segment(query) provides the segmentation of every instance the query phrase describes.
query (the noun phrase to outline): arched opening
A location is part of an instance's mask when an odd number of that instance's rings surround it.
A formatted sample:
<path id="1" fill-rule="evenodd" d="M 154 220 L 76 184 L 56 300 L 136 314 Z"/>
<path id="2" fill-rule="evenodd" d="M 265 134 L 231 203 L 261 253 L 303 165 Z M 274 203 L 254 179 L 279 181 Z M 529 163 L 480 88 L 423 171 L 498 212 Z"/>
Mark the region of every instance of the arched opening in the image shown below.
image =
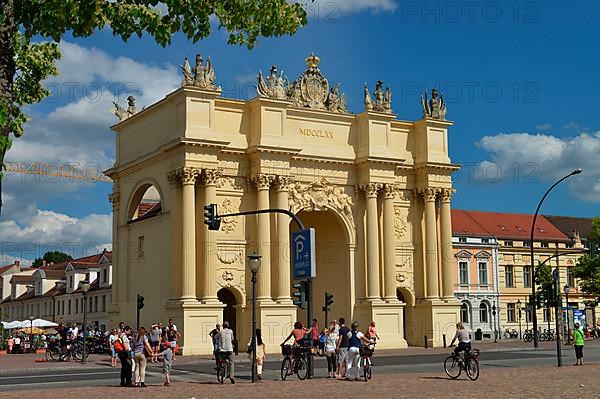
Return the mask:
<path id="1" fill-rule="evenodd" d="M 218 300 L 222 302 L 225 306 L 223 310 L 223 321 L 228 321 L 230 326 L 234 333 L 234 337 L 237 337 L 237 318 L 235 306 L 236 304 L 236 299 L 234 293 L 230 290 L 226 288 L 221 288 L 217 293 Z"/>
<path id="2" fill-rule="evenodd" d="M 463 301 L 461 305 L 460 311 L 460 315 L 461 321 L 464 324 L 469 324 L 470 322 L 470 305 L 465 301 Z"/>
<path id="3" fill-rule="evenodd" d="M 397 299 L 406 305 L 403 308 L 403 334 L 405 339 L 406 339 L 407 331 L 406 327 L 407 323 L 407 306 L 408 306 L 410 302 L 409 303 L 410 298 L 405 298 L 402 288 L 397 288 L 396 292 L 397 294 Z"/>
<path id="4" fill-rule="evenodd" d="M 479 306 L 479 319 L 480 323 L 489 323 L 489 307 L 486 302 L 481 302 Z"/>
<path id="5" fill-rule="evenodd" d="M 333 294 L 333 302 L 328 313 L 328 320 L 337 319 L 343 317 L 347 320 L 352 320 L 353 312 L 353 306 L 351 302 L 350 257 L 346 227 L 335 212 L 329 210 L 325 211 L 301 211 L 298 215 L 306 228 L 315 228 L 316 253 L 316 277 L 313 281 L 313 302 L 314 306 L 313 317 L 318 320 L 320 326 L 325 326 L 325 316 L 322 310 L 324 303 L 325 292 Z M 306 312 L 299 310 L 298 319 L 304 323 L 306 319 Z M 295 224 L 291 224 L 291 230 L 295 232 L 298 228 Z"/>
<path id="6" fill-rule="evenodd" d="M 128 222 L 130 222 L 153 217 L 159 215 L 162 210 L 162 204 L 159 192 L 155 186 L 151 184 L 145 184 L 139 187 L 132 198 L 128 212 Z"/>

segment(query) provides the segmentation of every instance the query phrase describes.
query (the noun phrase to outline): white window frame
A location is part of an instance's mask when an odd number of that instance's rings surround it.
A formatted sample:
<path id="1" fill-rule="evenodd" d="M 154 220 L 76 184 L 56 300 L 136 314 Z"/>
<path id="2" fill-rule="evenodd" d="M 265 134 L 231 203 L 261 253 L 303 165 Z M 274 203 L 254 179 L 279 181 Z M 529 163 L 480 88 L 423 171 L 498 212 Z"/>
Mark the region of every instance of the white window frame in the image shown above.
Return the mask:
<path id="1" fill-rule="evenodd" d="M 470 279 L 469 271 L 470 267 L 470 261 L 466 259 L 462 258 L 463 259 L 459 258 L 458 261 L 458 273 L 459 287 L 469 287 Z M 462 281 L 461 276 L 461 264 L 464 264 L 462 263 L 466 264 L 466 278 L 467 276 L 466 282 Z"/>
<path id="2" fill-rule="evenodd" d="M 477 269 L 479 284 L 479 286 L 485 286 L 485 287 L 489 286 L 489 260 L 485 259 L 478 259 L 477 262 Z M 483 283 L 481 280 L 481 266 L 484 265 L 485 269 L 485 280 Z"/>

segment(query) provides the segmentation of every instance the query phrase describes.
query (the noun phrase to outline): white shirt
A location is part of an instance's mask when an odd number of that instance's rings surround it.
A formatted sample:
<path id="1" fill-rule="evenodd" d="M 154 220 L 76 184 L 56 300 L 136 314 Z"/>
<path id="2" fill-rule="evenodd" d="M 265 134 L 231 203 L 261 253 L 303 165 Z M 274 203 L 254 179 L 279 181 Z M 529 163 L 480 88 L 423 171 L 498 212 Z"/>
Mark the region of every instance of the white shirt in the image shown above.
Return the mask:
<path id="1" fill-rule="evenodd" d="M 14 340 L 14 345 L 20 345 L 21 341 L 22 340 L 18 337 L 15 337 Z"/>

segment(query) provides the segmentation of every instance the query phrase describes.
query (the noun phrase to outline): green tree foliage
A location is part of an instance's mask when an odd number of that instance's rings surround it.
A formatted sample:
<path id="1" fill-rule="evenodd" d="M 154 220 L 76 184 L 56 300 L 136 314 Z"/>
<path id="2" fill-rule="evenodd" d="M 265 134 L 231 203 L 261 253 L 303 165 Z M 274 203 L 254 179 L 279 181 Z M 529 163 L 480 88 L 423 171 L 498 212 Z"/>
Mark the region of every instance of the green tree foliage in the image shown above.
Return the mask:
<path id="1" fill-rule="evenodd" d="M 114 0 L 0 0 L 0 174 L 3 167 L 4 157 L 11 144 L 9 137 L 11 133 L 17 137 L 22 136 L 27 118 L 22 111 L 23 106 L 39 102 L 49 94 L 41 82 L 46 78 L 57 73 L 55 63 L 60 57 L 58 44 L 65 33 L 70 33 L 75 37 L 86 37 L 107 26 L 115 35 L 126 41 L 133 35 L 140 37 L 145 33 L 149 35 L 162 47 L 170 44 L 174 34 L 181 31 L 191 42 L 198 42 L 211 34 L 211 17 L 218 24 L 218 28 L 228 31 L 228 43 L 234 45 L 244 45 L 251 49 L 255 46 L 259 37 L 270 37 L 292 34 L 307 23 L 306 13 L 301 4 L 283 0 L 161 0 Z"/>
<path id="2" fill-rule="evenodd" d="M 59 263 L 72 260 L 73 258 L 68 254 L 58 251 L 49 251 L 44 254 L 42 258 L 36 258 L 32 264 L 32 267 L 41 267 L 44 259 L 48 265 L 50 262 Z"/>
<path id="3" fill-rule="evenodd" d="M 593 297 L 597 303 L 600 299 L 600 254 L 592 252 L 585 255 L 578 259 L 577 263 L 573 270 L 574 277 L 578 278 L 580 287 L 584 293 Z M 595 217 L 592 222 L 592 226 L 586 238 L 590 248 L 597 247 L 600 243 L 600 217 Z"/>

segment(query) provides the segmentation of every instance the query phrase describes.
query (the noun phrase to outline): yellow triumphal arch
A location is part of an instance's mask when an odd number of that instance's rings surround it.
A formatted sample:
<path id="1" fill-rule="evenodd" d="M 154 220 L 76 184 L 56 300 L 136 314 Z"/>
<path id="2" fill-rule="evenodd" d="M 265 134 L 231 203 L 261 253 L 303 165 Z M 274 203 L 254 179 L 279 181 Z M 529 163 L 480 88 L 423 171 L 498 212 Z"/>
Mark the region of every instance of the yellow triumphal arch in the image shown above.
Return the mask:
<path id="1" fill-rule="evenodd" d="M 450 223 L 451 173 L 458 168 L 448 158 L 446 106 L 436 91 L 422 97 L 423 118 L 417 121 L 397 120 L 391 109 L 391 90 L 378 81 L 373 92 L 364 87 L 365 110 L 357 115 L 348 112 L 339 85 L 331 85 L 319 69 L 319 59 L 314 54 L 306 58 L 307 69 L 292 83 L 274 65 L 266 75 L 258 73 L 256 97 L 247 101 L 224 98 L 215 83 L 215 69 L 210 59 L 204 64 L 200 55 L 194 68 L 184 61 L 182 87 L 138 113 L 132 97 L 126 110 L 117 105 L 116 164 L 105 173 L 113 179 L 113 288 L 112 323 L 135 321 L 136 295 L 144 295 L 146 304 L 141 314 L 142 326 L 173 317 L 183 337 L 181 345 L 185 354 L 204 354 L 213 351 L 208 332 L 225 317 L 232 320 L 242 348 L 251 335 L 251 285 L 245 257 L 254 251 L 263 257 L 257 284 L 257 319 L 268 349 L 274 352 L 295 321 L 301 316 L 291 300 L 290 233 L 294 228 L 287 216 L 281 214 L 223 218 L 219 231 L 209 231 L 203 223 L 203 205 L 215 202 L 220 214 L 267 208 L 292 209 L 306 224 L 316 228 L 318 264 L 314 299 L 315 310 L 321 310 L 325 290 L 334 294 L 331 318 L 345 317 L 347 321 L 358 320 L 364 329 L 371 320 L 377 322 L 381 348 L 400 348 L 410 345 L 423 345 L 425 335 L 431 345 L 440 345 L 443 333 L 459 319 L 459 304 L 454 298 Z M 314 311 L 322 326 L 323 313 Z"/>

